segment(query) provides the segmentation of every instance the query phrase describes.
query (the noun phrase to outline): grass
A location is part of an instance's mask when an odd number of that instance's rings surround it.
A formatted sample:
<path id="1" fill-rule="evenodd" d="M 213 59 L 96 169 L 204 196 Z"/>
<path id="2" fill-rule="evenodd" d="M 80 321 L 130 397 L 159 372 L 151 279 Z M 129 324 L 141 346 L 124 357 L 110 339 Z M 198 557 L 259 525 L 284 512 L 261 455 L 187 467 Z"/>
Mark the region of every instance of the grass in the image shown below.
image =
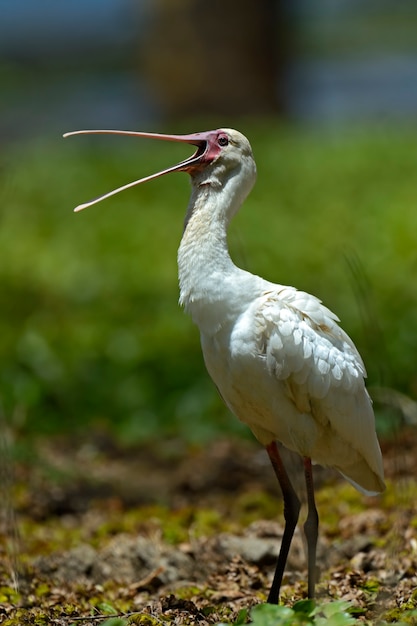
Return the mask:
<path id="1" fill-rule="evenodd" d="M 200 351 L 197 330 L 177 306 L 178 293 L 175 260 L 190 186 L 185 175 L 168 176 L 125 193 L 74 216 L 72 207 L 112 188 L 172 164 L 190 153 L 185 147 L 135 139 L 92 137 L 29 143 L 2 154 L 0 248 L 2 252 L 0 305 L 0 392 L 4 413 L 15 429 L 30 433 L 82 430 L 95 424 L 111 429 L 126 443 L 159 436 L 179 435 L 197 442 L 224 430 L 244 432 L 238 421 L 229 417 L 206 374 Z M 334 132 L 263 124 L 242 127 L 251 140 L 258 166 L 258 183 L 230 230 L 231 253 L 238 264 L 273 281 L 291 284 L 319 296 L 342 320 L 343 326 L 353 337 L 367 364 L 370 385 L 385 385 L 415 397 L 417 386 L 415 359 L 417 351 L 417 291 L 414 284 L 417 267 L 417 238 L 415 130 L 407 128 L 376 128 Z"/>

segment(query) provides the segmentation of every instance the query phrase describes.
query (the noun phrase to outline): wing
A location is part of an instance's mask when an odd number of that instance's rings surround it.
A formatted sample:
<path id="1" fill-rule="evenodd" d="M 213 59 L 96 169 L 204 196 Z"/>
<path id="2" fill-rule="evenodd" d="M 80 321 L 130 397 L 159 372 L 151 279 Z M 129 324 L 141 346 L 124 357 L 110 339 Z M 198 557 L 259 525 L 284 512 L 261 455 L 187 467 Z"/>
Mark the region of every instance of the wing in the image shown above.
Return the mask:
<path id="1" fill-rule="evenodd" d="M 283 380 L 291 377 L 292 381 L 304 387 L 311 397 L 319 399 L 325 397 L 331 387 L 338 387 L 354 392 L 363 386 L 363 382 L 366 372 L 362 359 L 350 338 L 337 324 L 338 318 L 316 298 L 304 292 L 299 292 L 294 288 L 286 287 L 278 291 L 265 293 L 258 301 L 258 306 L 255 315 L 260 340 L 270 369 L 274 370 L 277 378 Z"/>
<path id="2" fill-rule="evenodd" d="M 254 315 L 258 348 L 266 360 L 267 368 L 279 380 L 284 382 L 287 395 L 301 414 L 310 414 L 321 428 L 322 436 L 322 449 L 317 449 L 317 462 L 332 465 L 348 477 L 354 484 L 370 491 L 380 491 L 383 487 L 382 459 L 375 431 L 374 416 L 370 399 L 365 387 L 364 379 L 366 375 L 364 364 L 354 344 L 348 336 L 337 324 L 338 318 L 315 297 L 290 287 L 284 287 L 264 293 L 257 301 Z M 331 463 L 323 462 L 323 457 L 332 458 L 329 448 L 330 434 L 337 437 L 339 443 L 344 442 L 359 453 L 368 469 L 359 466 L 358 460 L 349 468 L 345 459 L 341 468 L 333 458 Z"/>

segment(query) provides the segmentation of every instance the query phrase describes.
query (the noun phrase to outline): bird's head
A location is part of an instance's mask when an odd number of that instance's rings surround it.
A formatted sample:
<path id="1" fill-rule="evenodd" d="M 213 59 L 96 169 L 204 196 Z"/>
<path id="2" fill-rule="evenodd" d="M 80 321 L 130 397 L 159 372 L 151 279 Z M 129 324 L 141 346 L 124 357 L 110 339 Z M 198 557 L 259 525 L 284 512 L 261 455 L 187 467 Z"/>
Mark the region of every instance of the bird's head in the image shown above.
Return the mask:
<path id="1" fill-rule="evenodd" d="M 75 211 L 79 211 L 133 186 L 172 172 L 187 172 L 192 178 L 193 182 L 196 186 L 209 185 L 222 188 L 229 180 L 233 179 L 238 172 L 242 174 L 240 178 L 242 196 L 247 194 L 255 182 L 256 174 L 256 168 L 249 142 L 244 135 L 234 129 L 220 129 L 216 130 L 200 132 L 187 135 L 172 135 L 130 131 L 104 130 L 85 130 L 66 133 L 64 137 L 79 134 L 117 134 L 192 144 L 197 147 L 195 153 L 190 157 L 173 166 L 122 186 L 86 203 L 77 206 Z"/>

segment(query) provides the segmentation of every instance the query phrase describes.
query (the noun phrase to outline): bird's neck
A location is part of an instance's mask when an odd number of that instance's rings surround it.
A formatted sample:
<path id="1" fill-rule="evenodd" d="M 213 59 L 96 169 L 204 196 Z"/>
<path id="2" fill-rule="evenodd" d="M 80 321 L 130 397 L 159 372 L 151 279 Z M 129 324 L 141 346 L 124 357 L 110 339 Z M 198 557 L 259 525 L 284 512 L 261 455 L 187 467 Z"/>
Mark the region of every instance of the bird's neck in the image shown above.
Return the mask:
<path id="1" fill-rule="evenodd" d="M 186 218 L 185 228 L 178 253 L 178 260 L 180 291 L 180 302 L 192 316 L 195 323 L 204 331 L 212 330 L 223 324 L 225 318 L 233 314 L 233 298 L 227 285 L 236 284 L 239 273 L 245 273 L 234 265 L 230 257 L 227 244 L 228 215 L 233 214 L 235 207 L 227 206 L 226 202 L 240 203 L 237 198 L 229 197 L 224 192 L 209 185 L 193 188 Z"/>

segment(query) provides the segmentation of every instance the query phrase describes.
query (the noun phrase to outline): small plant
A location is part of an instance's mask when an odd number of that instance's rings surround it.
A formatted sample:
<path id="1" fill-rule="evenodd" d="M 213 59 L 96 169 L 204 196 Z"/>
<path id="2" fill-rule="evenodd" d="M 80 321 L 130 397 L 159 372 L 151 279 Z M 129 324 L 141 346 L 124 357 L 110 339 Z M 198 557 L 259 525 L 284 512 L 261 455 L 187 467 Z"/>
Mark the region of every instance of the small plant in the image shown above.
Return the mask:
<path id="1" fill-rule="evenodd" d="M 299 626 L 311 624 L 318 626 L 350 626 L 358 623 L 356 619 L 348 612 L 351 606 L 348 602 L 342 601 L 331 602 L 323 605 L 318 605 L 312 600 L 303 600 L 294 604 L 292 608 L 280 605 L 262 604 L 256 606 L 250 611 L 249 616 L 251 623 L 255 626 Z M 244 623 L 243 618 L 248 616 L 240 613 L 235 623 L 236 626 Z"/>

